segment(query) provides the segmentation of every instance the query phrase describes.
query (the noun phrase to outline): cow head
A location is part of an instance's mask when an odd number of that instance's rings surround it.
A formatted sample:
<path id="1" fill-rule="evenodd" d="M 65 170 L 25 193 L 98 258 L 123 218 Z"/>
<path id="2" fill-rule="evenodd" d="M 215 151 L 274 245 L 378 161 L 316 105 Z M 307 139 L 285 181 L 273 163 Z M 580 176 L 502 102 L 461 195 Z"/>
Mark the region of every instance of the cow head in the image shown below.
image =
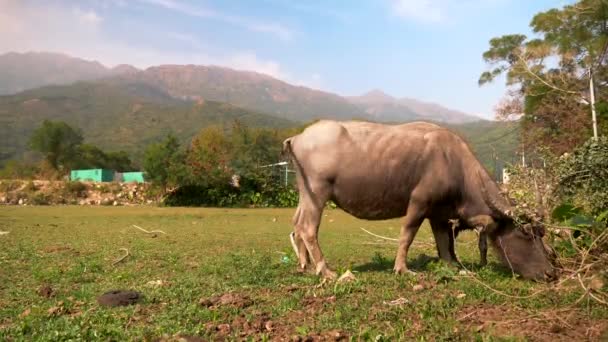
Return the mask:
<path id="1" fill-rule="evenodd" d="M 528 215 L 516 215 L 511 205 L 497 194 L 493 196 L 488 194 L 482 180 L 481 188 L 485 201 L 493 213 L 494 224 L 488 235 L 494 248 L 497 252 L 502 262 L 512 270 L 525 278 L 540 281 L 552 281 L 557 279 L 558 275 L 554 265 L 555 257 L 550 248 L 543 241 L 545 230 L 542 222 L 535 217 Z M 543 212 L 540 205 L 538 212 Z"/>

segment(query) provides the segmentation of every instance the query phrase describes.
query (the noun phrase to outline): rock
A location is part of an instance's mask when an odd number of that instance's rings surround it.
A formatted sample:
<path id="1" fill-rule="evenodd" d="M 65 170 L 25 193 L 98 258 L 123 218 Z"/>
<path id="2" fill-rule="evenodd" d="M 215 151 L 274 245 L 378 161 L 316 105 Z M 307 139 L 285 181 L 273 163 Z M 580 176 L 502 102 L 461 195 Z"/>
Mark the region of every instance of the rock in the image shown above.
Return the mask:
<path id="1" fill-rule="evenodd" d="M 134 304 L 138 302 L 142 298 L 141 294 L 135 291 L 117 290 L 112 290 L 103 294 L 97 298 L 97 301 L 100 305 L 108 307 L 125 306 Z"/>
<path id="2" fill-rule="evenodd" d="M 349 270 L 348 269 L 345 273 L 340 276 L 337 280 L 337 282 L 348 282 L 352 281 L 356 279 L 353 273 Z"/>

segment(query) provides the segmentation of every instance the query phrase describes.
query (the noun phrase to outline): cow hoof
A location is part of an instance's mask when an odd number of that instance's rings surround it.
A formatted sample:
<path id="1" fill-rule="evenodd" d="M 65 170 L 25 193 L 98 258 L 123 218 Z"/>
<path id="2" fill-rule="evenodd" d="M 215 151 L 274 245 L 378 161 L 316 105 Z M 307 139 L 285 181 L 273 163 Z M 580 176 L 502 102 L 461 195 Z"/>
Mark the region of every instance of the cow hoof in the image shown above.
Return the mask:
<path id="1" fill-rule="evenodd" d="M 396 275 L 403 275 L 408 274 L 406 275 L 416 276 L 417 274 L 417 273 L 413 271 L 406 268 L 397 268 L 393 270 Z"/>
<path id="2" fill-rule="evenodd" d="M 333 280 L 337 279 L 337 275 L 335 272 L 325 269 L 322 273 L 322 277 L 327 280 Z"/>

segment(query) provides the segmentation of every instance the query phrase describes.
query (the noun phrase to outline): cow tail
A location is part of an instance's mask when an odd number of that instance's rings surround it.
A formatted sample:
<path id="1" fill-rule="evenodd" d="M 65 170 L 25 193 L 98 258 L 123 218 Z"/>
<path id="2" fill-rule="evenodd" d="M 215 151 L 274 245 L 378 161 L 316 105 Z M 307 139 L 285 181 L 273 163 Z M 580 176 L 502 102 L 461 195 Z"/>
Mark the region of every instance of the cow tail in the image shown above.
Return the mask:
<path id="1" fill-rule="evenodd" d="M 281 153 L 283 157 L 288 154 L 289 154 L 290 157 L 293 158 L 293 152 L 291 146 L 291 144 L 293 137 L 289 137 L 283 141 L 282 148 L 282 153 Z"/>

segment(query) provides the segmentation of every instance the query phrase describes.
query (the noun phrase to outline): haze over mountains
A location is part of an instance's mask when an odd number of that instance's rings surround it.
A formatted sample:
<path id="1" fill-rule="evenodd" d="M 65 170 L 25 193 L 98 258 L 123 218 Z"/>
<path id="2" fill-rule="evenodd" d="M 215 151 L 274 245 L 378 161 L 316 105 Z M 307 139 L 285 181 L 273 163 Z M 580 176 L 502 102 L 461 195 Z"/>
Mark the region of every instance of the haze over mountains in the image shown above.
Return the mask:
<path id="1" fill-rule="evenodd" d="M 430 120 L 448 123 L 460 123 L 481 120 L 480 118 L 433 104 L 405 98 L 397 99 L 376 90 L 357 97 L 344 97 L 331 93 L 293 85 L 260 73 L 245 71 L 239 71 L 223 67 L 195 65 L 165 65 L 150 67 L 142 71 L 130 65 L 121 65 L 110 69 L 97 62 L 85 60 L 61 54 L 44 52 L 30 52 L 28 53 L 8 53 L 0 56 L 0 95 L 14 94 L 21 91 L 49 85 L 64 85 L 79 81 L 86 81 L 148 84 L 156 87 L 174 97 L 189 100 L 197 101 L 201 99 L 224 102 L 298 122 L 303 122 L 321 118 L 347 119 L 354 118 L 391 122 L 395 121 Z"/>

